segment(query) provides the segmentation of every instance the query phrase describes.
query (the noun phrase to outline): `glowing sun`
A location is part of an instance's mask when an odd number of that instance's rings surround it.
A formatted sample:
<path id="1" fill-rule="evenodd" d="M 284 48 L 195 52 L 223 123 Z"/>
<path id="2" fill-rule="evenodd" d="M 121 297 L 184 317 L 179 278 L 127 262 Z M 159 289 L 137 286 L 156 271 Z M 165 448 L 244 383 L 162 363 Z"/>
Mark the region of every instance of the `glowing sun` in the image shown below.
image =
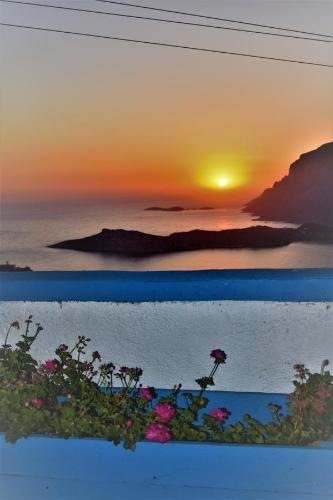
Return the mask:
<path id="1" fill-rule="evenodd" d="M 228 179 L 224 178 L 219 178 L 217 182 L 220 187 L 226 187 L 228 183 Z"/>

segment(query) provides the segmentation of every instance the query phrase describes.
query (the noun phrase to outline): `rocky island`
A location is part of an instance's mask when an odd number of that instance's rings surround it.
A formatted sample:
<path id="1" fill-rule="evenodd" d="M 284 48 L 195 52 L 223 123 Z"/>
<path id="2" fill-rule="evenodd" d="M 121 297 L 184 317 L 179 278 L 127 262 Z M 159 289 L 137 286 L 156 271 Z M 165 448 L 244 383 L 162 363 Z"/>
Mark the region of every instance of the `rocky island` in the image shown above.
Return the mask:
<path id="1" fill-rule="evenodd" d="M 152 207 L 148 207 L 143 210 L 148 211 L 159 211 L 174 212 L 178 212 L 194 210 L 212 210 L 215 208 L 207 206 L 196 208 L 188 208 L 180 206 L 165 207 L 153 206 Z"/>
<path id="2" fill-rule="evenodd" d="M 196 230 L 174 233 L 167 236 L 162 236 L 144 233 L 139 231 L 132 231 L 120 229 L 103 229 L 100 233 L 83 238 L 64 241 L 50 245 L 51 248 L 77 250 L 81 251 L 118 254 L 130 256 L 146 256 L 164 253 L 209 249 L 223 249 L 250 248 L 254 249 L 278 247 L 284 246 L 294 242 L 311 241 L 333 242 L 333 228 L 308 224 L 295 228 L 274 228 L 266 226 L 255 226 L 242 229 L 232 229 L 217 231 Z"/>
<path id="3" fill-rule="evenodd" d="M 295 223 L 315 223 L 329 225 L 333 225 L 333 141 L 321 146 L 317 149 L 303 154 L 290 166 L 288 174 L 270 188 L 266 189 L 260 196 L 248 203 L 243 210 L 257 216 L 259 220 L 283 221 Z"/>

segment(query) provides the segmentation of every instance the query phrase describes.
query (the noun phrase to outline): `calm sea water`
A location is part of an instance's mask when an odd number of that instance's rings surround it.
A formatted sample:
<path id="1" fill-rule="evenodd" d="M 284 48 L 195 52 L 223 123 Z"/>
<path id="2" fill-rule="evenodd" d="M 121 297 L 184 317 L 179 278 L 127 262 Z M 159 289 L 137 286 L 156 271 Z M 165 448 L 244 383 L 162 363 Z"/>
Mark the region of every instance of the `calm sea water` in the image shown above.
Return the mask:
<path id="1" fill-rule="evenodd" d="M 296 243 L 282 248 L 258 250 L 243 249 L 237 250 L 208 250 L 178 253 L 141 258 L 130 258 L 94 253 L 89 253 L 47 248 L 47 245 L 63 240 L 81 237 L 97 233 L 103 228 L 117 229 L 115 228 L 132 229 L 155 234 L 166 235 L 174 232 L 198 229 L 217 230 L 231 228 L 240 228 L 258 224 L 252 220 L 250 215 L 242 213 L 239 209 L 218 209 L 207 211 L 163 212 L 143 211 L 144 205 L 135 207 L 95 205 L 63 206 L 15 207 L 3 209 L 1 216 L 1 264 L 7 261 L 23 266 L 28 265 L 34 270 L 137 270 L 141 271 L 158 270 L 225 269 L 250 268 L 282 268 L 333 267 L 333 245 Z M 269 222 L 261 223 L 277 227 L 296 227 L 291 224 Z"/>

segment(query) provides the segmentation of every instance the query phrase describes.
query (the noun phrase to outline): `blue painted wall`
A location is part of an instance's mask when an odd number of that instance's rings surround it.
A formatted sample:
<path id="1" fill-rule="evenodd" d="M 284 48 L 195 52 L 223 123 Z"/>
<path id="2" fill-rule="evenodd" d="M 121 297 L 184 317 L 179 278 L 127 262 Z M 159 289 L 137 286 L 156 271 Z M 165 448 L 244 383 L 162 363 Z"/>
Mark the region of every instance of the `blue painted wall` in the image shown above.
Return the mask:
<path id="1" fill-rule="evenodd" d="M 137 302 L 153 301 L 240 300 L 291 301 L 304 301 L 308 302 L 333 300 L 333 269 L 261 270 L 187 271 L 144 272 L 98 271 L 66 272 L 0 272 L 0 299 L 6 301 L 66 301 L 70 300 L 87 301 L 114 301 Z"/>
<path id="2" fill-rule="evenodd" d="M 45 438 L 39 437 L 19 440 L 15 445 L 5 443 L 0 435 L 0 498 L 4 500 L 186 500 L 332 500 L 332 450 L 290 447 L 238 445 L 218 445 L 167 443 L 163 445 L 145 442 L 139 443 L 134 453 L 102 440 Z"/>

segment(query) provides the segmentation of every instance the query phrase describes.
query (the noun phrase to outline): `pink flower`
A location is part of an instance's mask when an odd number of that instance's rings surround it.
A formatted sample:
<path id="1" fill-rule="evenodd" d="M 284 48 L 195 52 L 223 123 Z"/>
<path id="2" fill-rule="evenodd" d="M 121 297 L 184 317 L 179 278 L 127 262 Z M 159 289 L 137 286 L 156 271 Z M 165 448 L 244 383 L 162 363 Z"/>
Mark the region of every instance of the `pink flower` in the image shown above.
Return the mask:
<path id="1" fill-rule="evenodd" d="M 127 427 L 131 427 L 134 423 L 135 422 L 131 419 L 128 419 L 126 423 Z"/>
<path id="2" fill-rule="evenodd" d="M 209 413 L 210 416 L 216 420 L 222 422 L 228 418 L 231 414 L 227 409 L 223 408 L 214 408 L 216 409 L 212 409 Z"/>
<path id="3" fill-rule="evenodd" d="M 139 396 L 143 398 L 146 401 L 150 401 L 156 397 L 155 394 L 155 392 L 153 388 L 140 388 L 139 392 Z"/>
<path id="4" fill-rule="evenodd" d="M 70 393 L 69 392 L 66 396 L 67 400 L 73 399 L 72 398 L 72 394 Z"/>
<path id="5" fill-rule="evenodd" d="M 155 415 L 157 415 L 160 419 L 161 420 L 165 422 L 171 420 L 169 419 L 173 418 L 176 412 L 174 407 L 171 405 L 167 403 L 160 403 L 155 406 L 154 411 Z"/>
<path id="6" fill-rule="evenodd" d="M 214 358 L 215 360 L 215 364 L 225 363 L 227 356 L 225 352 L 219 349 L 215 349 L 211 351 L 210 356 Z"/>
<path id="7" fill-rule="evenodd" d="M 41 366 L 43 370 L 50 372 L 56 371 L 58 368 L 58 363 L 54 360 L 46 360 Z"/>
<path id="8" fill-rule="evenodd" d="M 169 428 L 165 425 L 160 423 L 153 423 L 151 424 L 150 424 L 146 432 L 145 436 L 147 440 L 163 443 L 170 440 L 171 436 Z"/>
<path id="9" fill-rule="evenodd" d="M 31 402 L 32 402 L 33 405 L 37 408 L 41 408 L 42 404 L 42 400 L 38 398 L 33 398 Z"/>

